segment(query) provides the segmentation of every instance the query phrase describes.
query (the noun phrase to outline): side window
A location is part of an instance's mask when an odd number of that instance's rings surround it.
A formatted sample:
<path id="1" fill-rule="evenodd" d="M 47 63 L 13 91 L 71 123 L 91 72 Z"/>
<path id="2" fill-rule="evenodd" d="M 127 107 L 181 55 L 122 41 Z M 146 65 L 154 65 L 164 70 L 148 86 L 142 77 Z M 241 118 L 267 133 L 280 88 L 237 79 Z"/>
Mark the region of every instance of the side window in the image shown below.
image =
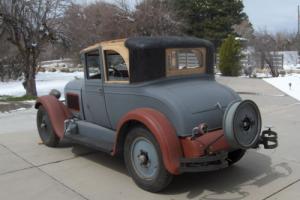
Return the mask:
<path id="1" fill-rule="evenodd" d="M 121 55 L 117 52 L 112 50 L 105 50 L 104 53 L 105 58 L 106 74 L 106 80 L 109 81 L 128 81 L 129 79 L 128 67 L 126 65 L 125 61 Z"/>
<path id="2" fill-rule="evenodd" d="M 85 54 L 86 62 L 86 67 L 87 79 L 101 79 L 100 61 L 99 52 L 98 50 L 94 50 L 96 51 L 89 52 Z"/>

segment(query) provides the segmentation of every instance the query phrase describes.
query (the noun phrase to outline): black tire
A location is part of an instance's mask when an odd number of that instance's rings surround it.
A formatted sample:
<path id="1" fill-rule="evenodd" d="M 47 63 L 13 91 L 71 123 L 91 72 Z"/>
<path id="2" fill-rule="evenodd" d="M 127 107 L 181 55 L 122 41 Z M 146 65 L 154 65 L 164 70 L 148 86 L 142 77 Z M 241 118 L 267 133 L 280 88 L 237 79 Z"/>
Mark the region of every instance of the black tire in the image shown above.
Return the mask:
<path id="1" fill-rule="evenodd" d="M 59 143 L 60 140 L 58 136 L 54 133 L 50 119 L 47 112 L 43 106 L 40 106 L 37 113 L 37 128 L 41 139 L 44 144 L 49 147 L 57 147 Z"/>
<path id="2" fill-rule="evenodd" d="M 241 160 L 244 155 L 245 155 L 246 151 L 247 150 L 242 149 L 238 149 L 228 153 L 228 160 L 227 158 L 228 162 L 229 166 L 230 166 L 236 163 L 240 160 Z"/>
<path id="3" fill-rule="evenodd" d="M 172 175 L 166 170 L 164 166 L 160 149 L 159 145 L 154 137 L 151 132 L 147 129 L 143 127 L 136 127 L 131 129 L 127 136 L 125 140 L 124 149 L 124 160 L 128 171 L 130 175 L 138 186 L 143 189 L 150 192 L 158 192 L 166 188 L 172 180 Z M 142 147 L 146 149 L 140 150 L 141 152 L 136 160 L 133 159 L 134 150 L 138 150 L 138 143 L 135 141 L 141 142 L 148 143 L 149 147 L 154 147 L 153 149 L 149 149 L 147 145 Z M 153 176 L 149 176 L 147 179 L 141 176 L 142 173 L 140 169 L 143 169 L 147 172 L 152 170 L 149 169 L 153 169 Z M 146 161 L 147 164 L 144 163 L 139 159 L 142 154 L 142 156 L 146 155 L 148 161 Z M 149 151 L 150 156 L 149 156 L 147 151 Z M 135 162 L 137 159 L 139 163 Z"/>

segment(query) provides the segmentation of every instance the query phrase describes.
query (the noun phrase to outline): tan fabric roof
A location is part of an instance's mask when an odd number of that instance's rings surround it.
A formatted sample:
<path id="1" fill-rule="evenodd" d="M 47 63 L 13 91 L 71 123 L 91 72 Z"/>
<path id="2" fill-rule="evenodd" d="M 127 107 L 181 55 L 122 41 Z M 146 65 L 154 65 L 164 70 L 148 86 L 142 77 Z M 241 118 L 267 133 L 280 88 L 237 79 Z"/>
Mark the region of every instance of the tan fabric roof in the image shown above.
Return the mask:
<path id="1" fill-rule="evenodd" d="M 119 39 L 117 40 L 113 40 L 100 42 L 90 46 L 80 51 L 80 53 L 84 53 L 89 51 L 94 50 L 101 47 L 107 49 L 110 47 L 124 46 L 125 48 L 124 44 L 126 40 L 127 39 Z"/>

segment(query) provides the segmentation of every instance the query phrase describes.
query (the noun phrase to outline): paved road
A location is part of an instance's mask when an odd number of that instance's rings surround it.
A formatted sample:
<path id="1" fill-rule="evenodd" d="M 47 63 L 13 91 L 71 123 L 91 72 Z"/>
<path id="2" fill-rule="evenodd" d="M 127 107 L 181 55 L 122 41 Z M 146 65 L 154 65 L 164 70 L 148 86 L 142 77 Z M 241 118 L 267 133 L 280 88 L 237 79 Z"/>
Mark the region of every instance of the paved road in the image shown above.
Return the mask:
<path id="1" fill-rule="evenodd" d="M 254 99 L 260 106 L 265 125 L 272 124 L 280 135 L 280 147 L 275 150 L 249 150 L 246 155 L 237 165 L 220 171 L 208 173 L 186 174 L 176 177 L 171 185 L 163 194 L 152 194 L 137 188 L 128 175 L 121 160 L 79 146 L 71 147 L 66 143 L 59 148 L 53 149 L 40 145 L 35 124 L 35 110 L 31 109 L 4 115 L 0 115 L 0 199 L 7 200 L 50 200 L 89 199 L 97 200 L 101 199 L 106 200 L 165 199 L 170 200 L 197 199 L 223 199 L 300 199 L 300 195 L 298 191 L 300 187 L 300 136 L 299 132 L 300 124 L 300 106 L 299 102 L 289 97 L 261 80 L 237 78 L 218 78 L 218 81 L 227 85 L 242 93 L 260 93 L 256 95 L 241 95 L 245 99 Z"/>

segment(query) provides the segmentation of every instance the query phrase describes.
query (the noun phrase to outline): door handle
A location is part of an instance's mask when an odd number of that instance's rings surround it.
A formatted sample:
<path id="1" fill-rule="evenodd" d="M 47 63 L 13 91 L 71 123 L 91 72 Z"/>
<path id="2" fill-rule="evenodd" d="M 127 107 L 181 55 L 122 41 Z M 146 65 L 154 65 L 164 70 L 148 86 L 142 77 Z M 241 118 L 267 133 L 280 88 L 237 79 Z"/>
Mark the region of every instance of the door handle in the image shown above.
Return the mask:
<path id="1" fill-rule="evenodd" d="M 98 92 L 103 93 L 103 89 L 100 88 L 99 87 Z"/>

